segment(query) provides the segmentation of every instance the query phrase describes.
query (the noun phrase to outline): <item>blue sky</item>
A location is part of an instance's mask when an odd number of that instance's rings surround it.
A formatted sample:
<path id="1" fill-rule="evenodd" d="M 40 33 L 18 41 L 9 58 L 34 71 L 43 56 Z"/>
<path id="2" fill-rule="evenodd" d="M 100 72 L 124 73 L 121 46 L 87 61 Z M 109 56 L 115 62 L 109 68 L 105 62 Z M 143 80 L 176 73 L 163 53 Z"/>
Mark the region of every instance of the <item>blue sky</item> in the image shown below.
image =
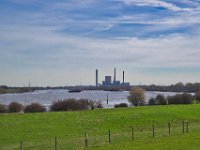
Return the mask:
<path id="1" fill-rule="evenodd" d="M 117 67 L 117 78 L 121 81 L 123 69 L 126 73 L 126 80 L 134 84 L 139 84 L 140 82 L 144 84 L 169 84 L 181 81 L 186 82 L 200 82 L 200 4 L 199 0 L 183 0 L 179 1 L 171 0 L 0 0 L 0 85 L 4 84 L 12 86 L 26 86 L 30 79 L 32 86 L 48 85 L 52 86 L 61 85 L 95 84 L 95 69 L 98 68 L 100 75 L 100 82 L 104 75 L 113 75 L 113 68 Z"/>

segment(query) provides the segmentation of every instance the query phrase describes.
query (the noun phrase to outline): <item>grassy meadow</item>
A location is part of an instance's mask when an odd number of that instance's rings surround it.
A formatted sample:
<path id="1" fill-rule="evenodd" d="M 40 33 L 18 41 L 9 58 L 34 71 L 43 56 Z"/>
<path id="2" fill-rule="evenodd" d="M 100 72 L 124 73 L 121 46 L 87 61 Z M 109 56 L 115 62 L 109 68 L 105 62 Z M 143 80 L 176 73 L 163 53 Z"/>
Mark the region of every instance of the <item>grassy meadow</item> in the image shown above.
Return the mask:
<path id="1" fill-rule="evenodd" d="M 151 149 L 166 150 L 170 149 L 177 150 L 183 149 L 184 150 L 196 150 L 200 149 L 200 105 L 195 104 L 191 105 L 181 105 L 159 106 L 153 106 L 135 107 L 112 109 L 105 109 L 70 112 L 51 112 L 41 113 L 19 114 L 0 114 L 0 150 L 19 150 L 20 141 L 23 141 L 23 150 L 54 150 L 55 135 L 57 138 L 58 146 L 58 150 L 75 149 L 97 149 L 101 150 L 108 149 L 125 149 L 129 150 L 136 149 L 147 150 Z M 189 124 L 189 133 L 182 133 L 182 120 L 188 120 Z M 84 142 L 85 130 L 88 134 L 88 148 L 84 146 Z M 111 144 L 108 143 L 108 132 L 109 128 L 111 132 Z M 152 137 L 152 123 L 155 127 L 155 138 Z M 171 132 L 169 136 L 168 129 L 168 122 L 171 122 Z M 132 139 L 132 126 L 134 130 L 134 142 Z"/>

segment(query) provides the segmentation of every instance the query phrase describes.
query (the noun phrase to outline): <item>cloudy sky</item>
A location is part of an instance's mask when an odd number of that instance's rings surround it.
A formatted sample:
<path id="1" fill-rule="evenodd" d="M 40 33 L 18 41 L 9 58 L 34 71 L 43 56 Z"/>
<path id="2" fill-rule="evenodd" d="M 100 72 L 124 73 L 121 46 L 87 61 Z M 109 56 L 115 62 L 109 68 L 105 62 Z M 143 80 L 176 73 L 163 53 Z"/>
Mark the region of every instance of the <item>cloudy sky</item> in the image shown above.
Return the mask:
<path id="1" fill-rule="evenodd" d="M 113 68 L 117 67 L 117 79 L 122 80 L 122 71 L 124 70 L 126 74 L 126 81 L 130 81 L 133 84 L 152 84 L 169 84 L 181 81 L 186 82 L 200 82 L 200 4 L 199 0 L 183 0 L 179 1 L 171 0 L 0 0 L 0 85 L 21 86 L 28 85 L 29 79 L 33 86 L 48 85 L 52 86 L 59 85 L 95 84 L 95 69 L 99 69 L 100 82 L 104 75 L 113 75 Z"/>

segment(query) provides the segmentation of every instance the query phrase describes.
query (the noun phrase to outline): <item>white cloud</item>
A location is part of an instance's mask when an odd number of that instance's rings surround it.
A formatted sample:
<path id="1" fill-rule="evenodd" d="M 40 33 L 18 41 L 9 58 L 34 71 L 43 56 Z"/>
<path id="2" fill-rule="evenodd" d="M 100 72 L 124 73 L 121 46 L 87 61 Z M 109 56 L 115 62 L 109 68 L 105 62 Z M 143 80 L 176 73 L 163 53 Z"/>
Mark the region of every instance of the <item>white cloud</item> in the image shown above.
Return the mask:
<path id="1" fill-rule="evenodd" d="M 196 67 L 200 67 L 199 63 L 200 64 L 198 56 L 200 56 L 199 47 L 200 49 L 200 42 L 199 44 L 200 37 L 195 35 L 195 38 L 191 38 L 191 36 L 175 35 L 166 36 L 155 38 L 142 39 L 134 38 L 126 38 L 106 39 L 100 39 L 84 37 L 74 36 L 55 32 L 55 29 L 38 27 L 24 27 L 22 28 L 16 27 L 12 29 L 8 27 L 4 27 L 4 31 L 1 31 L 1 41 L 13 43 L 10 45 L 2 45 L 0 50 L 3 58 L 4 49 L 7 49 L 7 52 L 11 51 L 17 54 L 29 55 L 29 51 L 36 52 L 37 57 L 43 57 L 39 54 L 49 53 L 48 57 L 55 57 L 62 62 L 67 58 L 74 57 L 77 57 L 81 59 L 96 59 L 99 64 L 104 60 L 109 62 L 121 60 L 129 60 L 127 65 L 132 65 L 140 67 L 151 67 L 155 66 L 160 67 L 182 67 L 187 66 Z M 31 52 L 30 56 L 35 57 L 33 56 Z M 74 56 L 73 53 L 77 54 Z"/>
<path id="2" fill-rule="evenodd" d="M 0 68 L 1 72 L 0 77 L 0 83 L 4 83 L 4 81 L 16 82 L 17 78 L 18 85 L 24 82 L 23 78 L 29 74 L 34 82 L 46 85 L 51 82 L 55 85 L 63 82 L 70 84 L 79 83 L 80 74 L 84 76 L 84 81 L 91 82 L 92 74 L 93 70 L 100 67 L 107 71 L 115 66 L 121 68 L 126 68 L 131 72 L 127 80 L 134 81 L 136 76 L 138 81 L 143 80 L 150 82 L 153 77 L 156 73 L 150 76 L 148 72 L 145 76 L 142 72 L 134 70 L 153 68 L 200 68 L 200 42 L 199 27 L 187 28 L 187 31 L 192 30 L 197 31 L 196 36 L 178 32 L 178 34 L 171 33 L 166 35 L 141 39 L 136 36 L 126 36 L 126 27 L 115 28 L 119 24 L 142 24 L 146 25 L 144 30 L 138 31 L 142 33 L 149 32 L 163 31 L 187 25 L 192 26 L 200 23 L 200 7 L 196 7 L 193 11 L 189 11 L 169 3 L 159 0 L 123 0 L 128 5 L 143 5 L 160 6 L 172 10 L 172 15 L 161 16 L 158 14 L 148 14 L 144 11 L 133 15 L 125 11 L 118 14 L 114 17 L 105 17 L 99 18 L 92 15 L 85 14 L 81 12 L 73 14 L 55 10 L 59 10 L 59 8 L 65 9 L 75 9 L 75 5 L 77 1 L 72 4 L 68 3 L 54 5 L 50 3 L 51 8 L 32 13 L 33 12 L 19 12 L 11 13 L 9 17 L 4 15 L 0 16 L 2 21 L 0 24 Z M 154 83 L 175 81 L 182 80 L 178 74 L 165 81 L 165 75 L 153 79 Z M 184 77 L 190 77 L 194 80 L 198 79 L 198 75 L 186 72 Z M 105 35 L 113 27 L 116 32 L 109 38 Z M 91 8 L 88 5 L 96 1 L 84 1 L 84 5 L 78 7 L 86 7 Z M 94 38 L 98 31 L 105 34 L 102 38 Z M 74 34 L 70 33 L 70 29 L 81 29 L 81 31 Z M 124 35 L 121 36 L 117 34 L 118 29 L 124 31 Z M 82 17 L 86 19 L 75 19 Z M 132 72 L 134 77 L 130 77 Z M 180 11 L 180 13 L 173 13 L 175 12 Z M 14 81 L 10 81 L 11 77 Z M 17 1 L 22 3 L 22 0 Z M 148 25 L 154 25 L 149 27 Z"/>
<path id="3" fill-rule="evenodd" d="M 191 9 L 189 8 L 181 8 L 171 3 L 162 1 L 163 0 L 121 0 L 126 4 L 130 5 L 145 6 L 150 6 L 159 7 L 163 7 L 173 11 L 191 11 Z"/>

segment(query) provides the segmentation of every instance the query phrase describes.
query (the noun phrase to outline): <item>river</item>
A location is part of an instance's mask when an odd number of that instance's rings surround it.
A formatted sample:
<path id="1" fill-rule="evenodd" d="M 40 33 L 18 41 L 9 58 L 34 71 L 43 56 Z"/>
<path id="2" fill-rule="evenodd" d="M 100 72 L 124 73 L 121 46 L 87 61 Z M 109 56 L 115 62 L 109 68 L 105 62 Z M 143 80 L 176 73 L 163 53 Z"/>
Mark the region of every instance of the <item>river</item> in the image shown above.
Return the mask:
<path id="1" fill-rule="evenodd" d="M 15 101 L 25 105 L 29 104 L 33 102 L 37 102 L 47 107 L 48 108 L 54 101 L 66 99 L 70 98 L 81 99 L 89 99 L 95 101 L 100 101 L 102 104 L 104 108 L 112 108 L 115 104 L 124 103 L 130 104 L 127 99 L 128 94 L 130 93 L 127 91 L 83 91 L 79 93 L 69 93 L 68 90 L 58 89 L 60 90 L 40 90 L 28 93 L 5 94 L 0 94 L 0 104 L 4 104 L 7 105 Z M 145 92 L 146 98 L 146 103 L 151 97 L 155 98 L 158 94 L 162 94 L 165 96 L 172 96 L 178 93 L 173 92 L 161 92 L 147 91 Z M 107 93 L 108 95 L 108 106 L 107 103 Z"/>

